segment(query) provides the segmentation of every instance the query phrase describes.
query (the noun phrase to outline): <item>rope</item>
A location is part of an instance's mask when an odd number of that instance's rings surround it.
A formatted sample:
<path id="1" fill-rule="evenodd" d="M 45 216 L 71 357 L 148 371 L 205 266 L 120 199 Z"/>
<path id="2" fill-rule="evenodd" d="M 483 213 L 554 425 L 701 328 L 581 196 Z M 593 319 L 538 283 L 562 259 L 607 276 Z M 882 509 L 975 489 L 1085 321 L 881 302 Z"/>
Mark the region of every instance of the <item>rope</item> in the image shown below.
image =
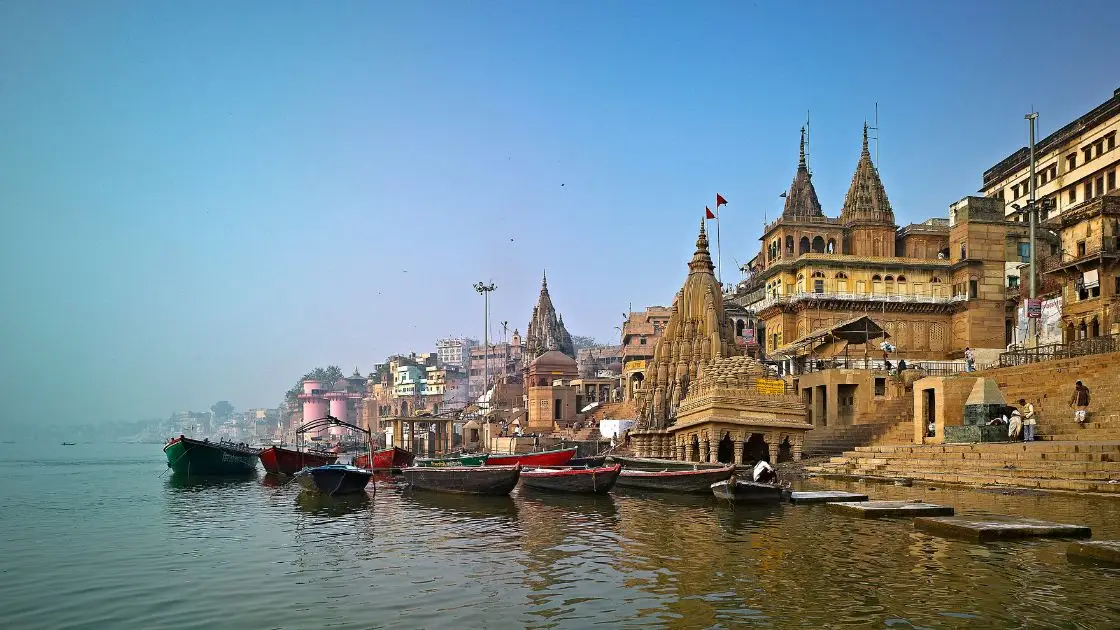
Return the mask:
<path id="1" fill-rule="evenodd" d="M 157 478 L 161 478 L 169 471 L 173 471 L 173 466 L 178 463 L 181 459 L 187 455 L 190 449 L 184 445 L 184 449 L 183 453 L 172 462 L 164 472 L 160 474 Z M 188 477 L 189 475 L 189 469 L 190 463 L 188 460 Z"/>

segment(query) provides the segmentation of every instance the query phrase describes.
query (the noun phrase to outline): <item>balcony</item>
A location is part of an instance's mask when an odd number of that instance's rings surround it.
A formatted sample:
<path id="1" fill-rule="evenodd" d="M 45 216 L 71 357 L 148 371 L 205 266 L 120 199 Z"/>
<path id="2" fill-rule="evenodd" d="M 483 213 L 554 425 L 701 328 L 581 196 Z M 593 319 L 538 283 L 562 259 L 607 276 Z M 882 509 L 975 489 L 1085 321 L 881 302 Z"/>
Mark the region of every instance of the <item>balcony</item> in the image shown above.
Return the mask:
<path id="1" fill-rule="evenodd" d="M 1051 273 L 1059 271 L 1101 258 L 1120 256 L 1120 244 L 1117 243 L 1119 237 L 1106 237 L 1098 235 L 1079 243 L 1075 251 L 1063 251 L 1058 255 L 1040 258 L 1039 265 L 1041 273 Z"/>
<path id="2" fill-rule="evenodd" d="M 810 300 L 837 300 L 870 303 L 929 304 L 948 304 L 961 301 L 966 301 L 967 297 L 963 295 L 954 296 L 872 293 L 819 292 L 797 292 L 792 294 L 770 296 L 753 306 L 756 312 L 777 304 L 794 304 L 798 302 Z"/>

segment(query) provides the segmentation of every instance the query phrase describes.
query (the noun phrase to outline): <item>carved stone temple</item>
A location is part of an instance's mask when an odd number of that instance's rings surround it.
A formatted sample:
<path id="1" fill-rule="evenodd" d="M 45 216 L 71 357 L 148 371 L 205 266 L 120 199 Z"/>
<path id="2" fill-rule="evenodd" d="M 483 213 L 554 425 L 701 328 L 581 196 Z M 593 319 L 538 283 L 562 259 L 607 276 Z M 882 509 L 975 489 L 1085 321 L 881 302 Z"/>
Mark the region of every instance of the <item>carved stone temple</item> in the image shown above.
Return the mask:
<path id="1" fill-rule="evenodd" d="M 533 360 L 549 351 L 557 351 L 575 359 L 576 353 L 571 336 L 564 325 L 562 317 L 557 312 L 552 302 L 548 289 L 546 276 L 544 274 L 537 304 L 534 308 L 525 336 L 523 358 L 526 371 Z"/>
<path id="2" fill-rule="evenodd" d="M 668 323 L 657 342 L 647 373 L 647 384 L 638 396 L 639 422 L 630 433 L 631 447 L 637 456 L 701 462 L 752 463 L 760 459 L 772 462 L 800 459 L 804 433 L 812 428 L 808 421 L 806 405 L 778 378 L 768 378 L 762 363 L 743 354 L 734 337 L 734 329 L 725 313 L 720 285 L 715 277 L 703 220 L 685 283 L 673 302 Z"/>

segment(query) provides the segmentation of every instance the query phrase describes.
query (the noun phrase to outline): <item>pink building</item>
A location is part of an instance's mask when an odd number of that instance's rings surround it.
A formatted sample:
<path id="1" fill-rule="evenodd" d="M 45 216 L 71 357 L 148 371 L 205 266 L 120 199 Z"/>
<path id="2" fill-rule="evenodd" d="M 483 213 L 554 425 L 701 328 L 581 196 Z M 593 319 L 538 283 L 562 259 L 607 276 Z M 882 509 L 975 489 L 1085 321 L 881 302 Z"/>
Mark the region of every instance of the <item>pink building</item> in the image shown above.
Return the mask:
<path id="1" fill-rule="evenodd" d="M 352 422 L 348 417 L 348 402 L 352 399 L 359 399 L 360 395 L 342 391 L 333 391 L 324 395 L 329 402 L 330 415 L 343 422 Z M 330 436 L 338 436 L 349 435 L 353 433 L 351 429 L 340 426 L 332 426 L 329 430 Z"/>
<path id="2" fill-rule="evenodd" d="M 320 381 L 314 380 L 304 380 L 303 385 L 303 391 L 298 398 L 303 402 L 303 423 L 325 417 L 328 410 L 328 401 Z M 305 439 L 326 437 L 326 428 L 304 434 Z"/>

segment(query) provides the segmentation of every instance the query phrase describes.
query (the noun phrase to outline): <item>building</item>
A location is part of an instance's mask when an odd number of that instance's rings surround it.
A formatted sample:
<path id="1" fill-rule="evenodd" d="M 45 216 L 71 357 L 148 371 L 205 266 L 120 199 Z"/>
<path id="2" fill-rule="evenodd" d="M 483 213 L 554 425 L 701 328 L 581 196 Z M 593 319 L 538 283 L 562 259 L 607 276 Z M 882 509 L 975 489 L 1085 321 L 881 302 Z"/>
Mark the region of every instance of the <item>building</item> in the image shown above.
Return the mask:
<path id="1" fill-rule="evenodd" d="M 715 277 L 703 220 L 685 283 L 671 306 L 669 320 L 655 346 L 645 386 L 635 392 L 639 407 L 638 424 L 631 432 L 631 445 L 639 457 L 661 457 L 689 461 L 749 463 L 759 460 L 799 459 L 803 434 L 812 427 L 806 420 L 806 407 L 782 380 L 767 378 L 762 364 L 744 354 L 744 349 L 736 342 L 733 324 L 724 311 L 723 291 Z"/>
<path id="2" fill-rule="evenodd" d="M 464 338 L 453 338 L 441 339 L 437 341 L 437 353 L 440 364 L 447 366 L 456 366 L 468 371 L 470 365 L 471 349 L 478 345 L 478 341 L 470 338 L 462 337 Z"/>
<path id="3" fill-rule="evenodd" d="M 607 373 L 618 375 L 622 372 L 622 346 L 618 345 L 613 346 L 599 345 L 590 347 L 581 348 L 577 351 L 576 360 L 580 376 L 584 378 L 590 378 Z"/>
<path id="4" fill-rule="evenodd" d="M 529 364 L 526 376 L 528 426 L 522 428 L 524 432 L 532 433 L 551 434 L 557 427 L 565 427 L 574 424 L 580 411 L 578 398 L 582 395 L 581 388 L 572 385 L 572 381 L 578 378 L 578 371 L 575 359 L 557 350 L 550 350 L 532 360 Z"/>
<path id="5" fill-rule="evenodd" d="M 571 336 L 564 325 L 562 317 L 556 310 L 551 300 L 547 285 L 547 278 L 544 274 L 537 304 L 534 308 L 528 325 L 525 337 L 525 347 L 523 360 L 527 369 L 531 361 L 548 351 L 558 351 L 574 359 L 576 358 L 576 353 Z"/>
<path id="6" fill-rule="evenodd" d="M 475 400 L 485 392 L 484 379 L 489 377 L 489 385 L 499 382 L 520 382 L 522 375 L 523 344 L 519 333 L 516 329 L 508 343 L 491 344 L 485 350 L 481 345 L 470 348 L 469 387 L 469 397 Z"/>
<path id="7" fill-rule="evenodd" d="M 1059 233 L 1061 244 L 1058 254 L 1042 261 L 1042 272 L 1053 281 L 1051 286 L 1060 287 L 1062 340 L 1067 343 L 1108 335 L 1120 334 L 1120 211 L 1120 195 L 1113 193 L 1067 208 L 1060 214 L 1049 219 L 1044 226 Z"/>
<path id="8" fill-rule="evenodd" d="M 1120 89 L 1116 89 L 1111 98 L 1062 128 L 1036 142 L 1035 157 L 1036 196 L 1045 212 L 1044 218 L 1052 218 L 1083 203 L 1117 189 L 1117 180 L 1120 169 L 1120 153 L 1117 149 L 1117 133 L 1120 129 Z M 1025 221 L 1030 189 L 1030 147 L 1022 147 L 984 172 L 981 192 L 984 196 L 998 199 L 1004 203 L 1006 214 L 1016 220 Z"/>
<path id="9" fill-rule="evenodd" d="M 626 401 L 633 400 L 635 391 L 642 388 L 645 380 L 648 361 L 652 358 L 655 345 L 670 318 L 670 308 L 659 306 L 651 306 L 642 311 L 629 313 L 621 331 L 621 355 L 623 367 L 623 396 Z"/>
<path id="10" fill-rule="evenodd" d="M 757 314 L 756 328 L 767 357 L 791 362 L 820 357 L 812 341 L 833 328 L 865 315 L 885 330 L 899 357 L 912 361 L 960 358 L 967 347 L 974 348 L 981 363 L 993 361 L 1009 342 L 1014 326 L 1014 296 L 1007 295 L 1007 252 L 1017 250 L 1019 239 L 1027 237 L 1022 225 L 1004 220 L 1001 203 L 971 196 L 952 206 L 949 219 L 935 219 L 898 228 L 891 204 L 869 153 L 865 124 L 860 155 L 838 218 L 824 215 L 805 161 L 803 131 L 799 163 L 781 216 L 763 229 L 762 250 L 753 260 L 750 282 L 740 285 L 736 303 Z M 846 343 L 829 345 L 827 358 L 853 352 L 864 358 L 877 350 L 864 343 L 856 347 Z"/>

